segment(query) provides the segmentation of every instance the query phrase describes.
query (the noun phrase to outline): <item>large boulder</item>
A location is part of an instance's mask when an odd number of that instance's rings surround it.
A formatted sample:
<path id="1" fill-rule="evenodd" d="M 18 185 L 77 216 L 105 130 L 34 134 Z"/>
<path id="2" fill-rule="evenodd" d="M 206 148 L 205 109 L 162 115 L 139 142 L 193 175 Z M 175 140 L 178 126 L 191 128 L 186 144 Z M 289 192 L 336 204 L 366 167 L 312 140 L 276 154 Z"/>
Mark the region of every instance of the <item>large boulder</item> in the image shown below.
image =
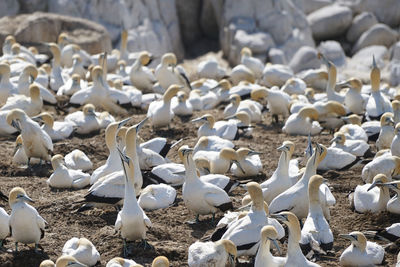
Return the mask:
<path id="1" fill-rule="evenodd" d="M 354 5 L 350 5 L 356 14 L 357 13 L 365 12 L 365 11 L 373 13 L 377 17 L 378 21 L 388 25 L 391 27 L 396 27 L 400 26 L 400 7 L 399 0 L 363 0 L 361 1 L 354 1 Z"/>
<path id="2" fill-rule="evenodd" d="M 352 10 L 348 7 L 338 5 L 334 4 L 335 5 L 329 5 L 315 11 L 308 15 L 307 18 L 311 28 L 313 37 L 317 40 L 321 40 L 332 39 L 338 37 L 347 31 L 352 22 Z"/>
<path id="3" fill-rule="evenodd" d="M 1 0 L 0 3 L 0 17 L 7 16 L 11 16 L 16 15 L 19 11 L 20 8 L 19 1 L 13 0 Z"/>
<path id="4" fill-rule="evenodd" d="M 354 53 L 365 47 L 373 45 L 383 45 L 389 48 L 389 47 L 397 41 L 398 37 L 398 33 L 386 25 L 380 23 L 375 25 L 370 28 L 370 29 L 363 33 L 357 41 L 352 50 L 353 54 Z"/>
<path id="5" fill-rule="evenodd" d="M 363 33 L 374 25 L 378 23 L 378 22 L 374 14 L 372 13 L 367 12 L 363 12 L 355 17 L 353 20 L 352 24 L 347 32 L 346 37 L 349 42 L 353 43 L 358 40 L 358 39 L 362 34 Z"/>
<path id="6" fill-rule="evenodd" d="M 310 69 L 316 69 L 320 67 L 321 63 L 317 56 L 318 52 L 315 48 L 307 46 L 303 46 L 296 52 L 289 64 L 290 68 L 292 69 L 294 73 L 297 73 L 303 70 Z"/>
<path id="7" fill-rule="evenodd" d="M 309 14 L 319 9 L 328 5 L 330 5 L 334 2 L 331 0 L 303 0 L 303 9 L 304 13 L 308 15 Z"/>
<path id="8" fill-rule="evenodd" d="M 341 67 L 345 65 L 346 61 L 346 57 L 343 49 L 340 43 L 336 41 L 323 41 L 325 42 L 321 42 L 318 48 L 318 49 L 326 58 L 334 63 L 337 67 Z"/>
<path id="9" fill-rule="evenodd" d="M 37 13 L 20 15 L 13 17 L 4 17 L 0 19 L 0 43 L 2 44 L 7 35 L 14 35 L 17 41 L 26 44 L 39 44 L 45 42 L 56 42 L 59 34 L 63 32 L 67 33 L 73 42 L 77 44 L 90 53 L 99 53 L 105 51 L 111 51 L 111 41 L 107 31 L 103 26 L 89 20 L 49 13 L 35 12 Z"/>

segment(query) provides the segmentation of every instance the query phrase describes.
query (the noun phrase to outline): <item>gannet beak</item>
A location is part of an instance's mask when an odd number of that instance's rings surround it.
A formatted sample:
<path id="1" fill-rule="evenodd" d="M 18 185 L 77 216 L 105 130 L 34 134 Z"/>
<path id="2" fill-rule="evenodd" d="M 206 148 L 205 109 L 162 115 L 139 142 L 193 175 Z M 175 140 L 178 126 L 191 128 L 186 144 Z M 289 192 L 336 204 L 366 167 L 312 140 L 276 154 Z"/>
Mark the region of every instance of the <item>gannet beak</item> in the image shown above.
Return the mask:
<path id="1" fill-rule="evenodd" d="M 347 239 L 351 241 L 355 241 L 354 237 L 352 235 L 348 234 L 339 234 L 340 237 Z"/>
<path id="2" fill-rule="evenodd" d="M 181 171 L 175 172 L 172 174 L 179 175 L 185 175 L 186 171 L 185 173 L 185 170 Z"/>
<path id="3" fill-rule="evenodd" d="M 248 154 L 249 156 L 256 155 L 261 155 L 262 153 L 263 152 L 259 152 L 251 150 Z"/>
<path id="4" fill-rule="evenodd" d="M 30 198 L 29 196 L 25 195 L 21 196 L 20 198 L 28 202 L 30 202 L 34 203 L 35 201 Z"/>
<path id="5" fill-rule="evenodd" d="M 193 152 L 193 149 L 191 148 L 186 148 L 182 149 L 182 153 L 184 157 L 187 153 L 192 152 Z"/>
<path id="6" fill-rule="evenodd" d="M 233 119 L 237 119 L 236 115 L 232 115 L 232 116 L 225 117 L 226 120 Z"/>
<path id="7" fill-rule="evenodd" d="M 328 182 L 329 180 L 325 178 L 323 178 L 323 182 L 324 184 Z"/>
<path id="8" fill-rule="evenodd" d="M 206 120 L 204 117 L 199 117 L 201 118 L 197 118 L 190 121 L 192 122 L 198 122 Z"/>
<path id="9" fill-rule="evenodd" d="M 345 87 L 349 87 L 350 85 L 348 81 L 341 81 L 343 82 L 339 82 L 335 85 L 342 87 L 341 88 Z"/>
<path id="10" fill-rule="evenodd" d="M 240 210 L 248 210 L 252 204 L 252 201 L 246 205 L 240 207 L 236 210 L 242 211 Z"/>
<path id="11" fill-rule="evenodd" d="M 129 121 L 131 120 L 131 117 L 125 119 L 121 121 L 120 121 L 117 127 L 117 129 L 119 129 L 123 126 Z"/>
<path id="12" fill-rule="evenodd" d="M 286 151 L 288 151 L 288 148 L 284 145 L 281 146 L 276 149 L 281 152 Z"/>
<path id="13" fill-rule="evenodd" d="M 393 119 L 394 118 L 389 118 L 389 121 L 393 126 L 395 123 Z"/>
<path id="14" fill-rule="evenodd" d="M 285 216 L 280 214 L 270 214 L 271 217 L 276 219 L 281 222 L 286 222 L 287 220 Z"/>
<path id="15" fill-rule="evenodd" d="M 13 127 L 19 131 L 20 133 L 21 131 L 21 129 L 18 122 L 14 120 L 13 119 L 11 123 L 12 127 Z"/>
<path id="16" fill-rule="evenodd" d="M 35 116 L 31 118 L 33 120 L 37 122 L 39 122 L 43 121 L 43 119 L 41 115 L 37 115 L 39 116 Z"/>
<path id="17" fill-rule="evenodd" d="M 129 164 L 130 157 L 129 159 L 128 155 L 127 157 L 126 154 L 121 151 L 119 147 L 117 147 L 117 149 L 119 153 L 119 155 L 121 159 L 122 163 L 124 163 L 124 162 L 128 164 Z"/>
<path id="18" fill-rule="evenodd" d="M 369 191 L 375 187 L 378 186 L 382 185 L 382 183 L 380 182 L 373 182 L 369 188 L 366 190 Z"/>
<path id="19" fill-rule="evenodd" d="M 281 251 L 279 246 L 276 240 L 277 239 L 273 239 L 269 238 L 269 239 L 274 245 L 278 251 L 279 255 L 281 255 Z"/>
<path id="20" fill-rule="evenodd" d="M 137 134 L 140 130 L 142 128 L 149 118 L 150 117 L 147 117 L 142 120 L 142 121 L 135 125 L 136 129 Z"/>
<path id="21" fill-rule="evenodd" d="M 217 86 L 216 84 L 216 86 L 209 89 L 210 90 L 215 90 L 220 88 L 221 87 L 219 83 Z"/>
<path id="22" fill-rule="evenodd" d="M 242 173 L 246 173 L 245 172 L 240 163 L 238 162 L 240 161 L 234 160 L 233 161 L 238 167 L 242 172 Z"/>
<path id="23" fill-rule="evenodd" d="M 332 138 L 329 142 L 332 143 L 337 141 L 338 139 L 337 135 L 336 137 Z"/>
<path id="24" fill-rule="evenodd" d="M 86 267 L 88 266 L 79 262 L 71 262 L 69 263 L 68 263 L 67 267 Z"/>
<path id="25" fill-rule="evenodd" d="M 90 110 L 88 112 L 89 115 L 97 117 L 96 113 L 94 112 L 96 111 Z"/>

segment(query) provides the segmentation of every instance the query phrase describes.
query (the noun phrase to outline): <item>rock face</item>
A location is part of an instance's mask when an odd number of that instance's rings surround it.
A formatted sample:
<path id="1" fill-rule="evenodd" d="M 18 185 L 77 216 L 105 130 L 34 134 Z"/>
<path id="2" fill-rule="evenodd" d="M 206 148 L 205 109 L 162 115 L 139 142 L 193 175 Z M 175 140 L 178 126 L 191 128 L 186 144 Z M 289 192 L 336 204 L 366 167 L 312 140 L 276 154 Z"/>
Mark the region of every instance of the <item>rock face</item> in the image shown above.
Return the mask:
<path id="1" fill-rule="evenodd" d="M 311 28 L 313 37 L 318 40 L 332 39 L 341 35 L 346 32 L 346 31 L 352 22 L 352 10 L 347 7 L 334 4 L 335 5 L 326 6 L 313 12 L 309 14 L 307 18 Z"/>
<path id="2" fill-rule="evenodd" d="M 11 34 L 15 36 L 17 41 L 26 44 L 39 44 L 45 42 L 56 42 L 59 34 L 65 31 L 69 35 L 73 42 L 79 45 L 84 49 L 91 53 L 99 53 L 105 51 L 111 51 L 111 41 L 108 33 L 104 27 L 98 24 L 85 19 L 76 18 L 48 13 L 37 12 L 32 14 L 20 15 L 13 17 L 4 17 L 0 19 L 0 42 L 2 43 L 7 35 Z"/>
<path id="3" fill-rule="evenodd" d="M 347 40 L 352 43 L 358 40 L 358 39 L 361 35 L 361 34 L 370 28 L 374 25 L 378 23 L 378 22 L 374 14 L 372 13 L 367 12 L 363 12 L 355 17 L 353 20 L 352 24 L 348 30 L 346 36 Z"/>
<path id="4" fill-rule="evenodd" d="M 258 58 L 265 61 L 268 53 L 271 48 L 278 48 L 284 52 L 286 59 L 291 58 L 297 50 L 304 45 L 314 46 L 314 42 L 311 37 L 311 33 L 305 16 L 300 7 L 291 0 L 274 1 L 270 0 L 265 1 L 259 0 L 225 0 L 223 7 L 221 18 L 219 22 L 220 28 L 220 41 L 224 54 L 227 56 L 230 63 L 235 64 L 239 63 L 239 57 L 240 51 L 245 45 L 250 47 Z"/>
<path id="5" fill-rule="evenodd" d="M 346 57 L 343 48 L 342 48 L 340 43 L 336 41 L 324 41 L 326 42 L 321 42 L 318 48 L 318 50 L 338 67 L 341 67 L 345 65 L 346 61 Z"/>
<path id="6" fill-rule="evenodd" d="M 317 51 L 315 48 L 307 46 L 302 46 L 296 53 L 293 57 L 289 64 L 289 65 L 295 74 L 303 70 L 310 69 L 315 69 L 320 67 L 321 63 L 321 62 L 317 57 Z"/>
<path id="7" fill-rule="evenodd" d="M 391 29 L 391 28 L 384 24 L 379 23 L 374 25 L 370 29 L 363 33 L 357 41 L 353 48 L 352 52 L 354 53 L 365 47 L 373 45 L 383 45 L 389 48 L 391 45 L 397 41 L 398 36 L 397 32 Z"/>
<path id="8" fill-rule="evenodd" d="M 389 25 L 391 27 L 396 27 L 400 26 L 400 6 L 398 0 L 378 0 L 380 1 L 372 0 L 364 0 L 360 1 L 355 1 L 355 5 L 350 5 L 355 12 L 356 13 L 360 13 L 365 11 L 373 13 L 377 18 L 379 22 Z"/>
<path id="9" fill-rule="evenodd" d="M 11 16 L 17 14 L 19 10 L 20 6 L 18 1 L 12 0 L 4 0 L 0 1 L 0 17 L 7 16 Z"/>

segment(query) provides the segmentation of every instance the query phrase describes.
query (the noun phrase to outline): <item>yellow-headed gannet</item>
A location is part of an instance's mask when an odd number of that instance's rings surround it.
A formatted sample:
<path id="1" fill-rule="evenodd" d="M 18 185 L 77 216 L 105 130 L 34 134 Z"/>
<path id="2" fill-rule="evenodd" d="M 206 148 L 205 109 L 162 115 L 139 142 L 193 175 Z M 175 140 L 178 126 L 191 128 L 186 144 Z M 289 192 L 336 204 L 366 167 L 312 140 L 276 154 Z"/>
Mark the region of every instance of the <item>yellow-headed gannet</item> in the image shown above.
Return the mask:
<path id="1" fill-rule="evenodd" d="M 92 170 L 93 166 L 93 164 L 86 154 L 82 151 L 78 149 L 74 149 L 74 150 L 66 155 L 65 155 L 64 159 L 66 166 L 67 167 L 71 169 L 86 171 Z"/>
<path id="2" fill-rule="evenodd" d="M 288 117 L 290 113 L 289 114 L 289 110 L 291 99 L 291 97 L 286 93 L 282 91 L 278 90 L 263 88 L 259 88 L 261 89 L 256 89 L 251 92 L 251 98 L 255 100 L 261 100 L 266 99 L 268 103 L 268 107 L 270 112 L 275 120 L 275 122 L 278 122 L 278 115 L 282 115 L 284 119 Z"/>
<path id="3" fill-rule="evenodd" d="M 276 230 L 272 225 L 264 226 L 261 230 L 261 236 L 260 245 L 256 255 L 254 267 L 262 267 L 266 266 L 273 267 L 279 267 L 284 265 L 287 259 L 283 257 L 275 257 L 271 254 L 270 249 L 270 243 L 273 242 L 279 252 L 279 247 L 276 241 L 278 238 L 278 234 Z"/>
<path id="4" fill-rule="evenodd" d="M 197 241 L 190 246 L 188 250 L 188 266 L 191 267 L 214 266 L 234 266 L 236 259 L 237 254 L 237 250 L 235 245 L 232 241 L 223 239 L 215 242 L 207 241 L 209 242 L 201 242 Z"/>
<path id="5" fill-rule="evenodd" d="M 151 184 L 144 188 L 141 192 L 138 201 L 139 205 L 145 210 L 154 210 L 159 209 L 166 208 L 172 205 L 176 198 L 176 190 L 172 186 L 164 184 Z"/>
<path id="6" fill-rule="evenodd" d="M 107 262 L 106 267 L 143 267 L 142 265 L 138 264 L 134 261 L 130 259 L 125 259 L 120 257 L 116 257 Z"/>
<path id="7" fill-rule="evenodd" d="M 89 266 L 93 266 L 100 262 L 100 254 L 95 247 L 92 242 L 87 239 L 83 237 L 81 238 L 73 237 L 66 242 L 63 247 L 62 252 L 63 255 L 73 256 L 77 260 L 81 263 Z"/>
<path id="8" fill-rule="evenodd" d="M 390 148 L 393 139 L 395 135 L 394 130 L 394 126 L 393 113 L 387 112 L 381 116 L 380 121 L 380 126 L 381 126 L 378 139 L 376 140 L 376 144 L 378 151 L 381 150 Z"/>
<path id="9" fill-rule="evenodd" d="M 32 118 L 33 120 L 38 121 L 42 121 L 43 123 L 42 127 L 41 128 L 51 137 L 52 141 L 56 141 L 63 140 L 70 137 L 73 133 L 76 127 L 74 123 L 69 121 L 54 121 L 54 119 L 52 115 L 46 112 L 44 112 Z"/>
<path id="10" fill-rule="evenodd" d="M 43 102 L 41 97 L 40 94 L 40 90 L 36 83 L 29 86 L 30 97 L 26 97 L 25 95 L 15 95 L 8 98 L 7 101 L 4 106 L 1 107 L 0 111 L 10 110 L 18 108 L 24 110 L 25 112 L 28 116 L 32 116 L 36 115 L 40 113 L 43 106 Z"/>
<path id="11" fill-rule="evenodd" d="M 322 128 L 318 122 L 318 111 L 313 107 L 304 107 L 297 113 L 291 114 L 287 120 L 282 130 L 287 133 L 293 135 L 307 135 L 309 134 L 314 135 L 319 134 L 322 130 Z"/>

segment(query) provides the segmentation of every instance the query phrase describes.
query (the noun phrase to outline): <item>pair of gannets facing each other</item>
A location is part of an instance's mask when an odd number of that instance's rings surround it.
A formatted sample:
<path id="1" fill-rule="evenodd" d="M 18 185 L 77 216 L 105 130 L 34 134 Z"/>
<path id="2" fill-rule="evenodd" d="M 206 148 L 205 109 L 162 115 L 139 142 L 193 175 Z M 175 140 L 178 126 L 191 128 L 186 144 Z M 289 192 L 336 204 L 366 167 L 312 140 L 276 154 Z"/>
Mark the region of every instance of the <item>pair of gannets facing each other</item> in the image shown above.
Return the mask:
<path id="1" fill-rule="evenodd" d="M 64 120 L 66 122 L 72 122 L 76 128 L 75 132 L 78 134 L 89 134 L 98 131 L 103 128 L 106 128 L 110 123 L 115 121 L 114 117 L 107 112 L 100 113 L 95 111 L 95 106 L 92 104 L 86 104 L 81 111 L 76 111 L 67 115 Z"/>
<path id="2" fill-rule="evenodd" d="M 342 266 L 374 266 L 383 264 L 385 250 L 384 252 L 383 247 L 373 242 L 368 241 L 363 233 L 355 231 L 349 234 L 340 234 L 339 236 L 343 238 L 347 239 L 351 241 L 351 245 L 343 251 L 340 257 L 339 261 Z"/>
<path id="3" fill-rule="evenodd" d="M 372 120 L 377 119 L 386 112 L 393 112 L 392 106 L 390 100 L 380 92 L 380 77 L 381 79 L 380 69 L 377 67 L 374 56 L 373 58 L 373 67 L 371 71 L 370 77 L 371 81 L 371 89 L 372 91 L 367 103 L 366 110 L 366 116 Z"/>
<path id="4" fill-rule="evenodd" d="M 41 97 L 39 88 L 36 84 L 32 84 L 29 88 L 30 94 L 29 98 L 24 95 L 15 95 L 8 98 L 5 104 L 1 107 L 0 111 L 4 111 L 8 110 L 9 111 L 18 108 L 22 110 L 29 116 L 34 116 L 40 113 L 43 106 L 43 102 Z"/>
<path id="5" fill-rule="evenodd" d="M 319 175 L 315 175 L 310 178 L 308 186 L 309 202 L 309 210 L 308 215 L 304 223 L 303 227 L 301 231 L 301 236 L 300 245 L 305 255 L 307 255 L 310 250 L 313 250 L 317 253 L 323 251 L 322 253 L 332 249 L 333 245 L 333 235 L 329 225 L 324 215 L 321 207 L 319 189 L 320 186 L 324 181 L 323 177 Z"/>
<path id="6" fill-rule="evenodd" d="M 232 202 L 227 193 L 222 189 L 212 184 L 202 181 L 199 177 L 197 172 L 195 163 L 192 156 L 193 150 L 188 148 L 187 146 L 182 146 L 178 152 L 183 161 L 185 168 L 185 180 L 182 191 L 183 199 L 187 208 L 196 214 L 196 223 L 199 219 L 199 215 L 213 214 L 213 217 L 218 210 L 225 211 L 232 208 Z"/>
<path id="7" fill-rule="evenodd" d="M 9 225 L 12 237 L 15 243 L 15 252 L 19 251 L 18 250 L 18 242 L 26 244 L 35 244 L 35 251 L 37 251 L 40 239 L 44 238 L 44 233 L 46 221 L 40 216 L 36 209 L 26 202 L 34 202 L 26 193 L 21 187 L 15 187 L 10 191 L 9 196 L 9 203 L 12 210 L 9 219 Z"/>
<path id="8" fill-rule="evenodd" d="M 197 241 L 190 246 L 188 250 L 188 266 L 191 267 L 216 266 L 235 266 L 235 263 L 237 255 L 237 250 L 235 244 L 229 240 L 224 239 L 214 242 L 210 241 L 206 242 L 201 242 Z"/>
<path id="9" fill-rule="evenodd" d="M 387 156 L 382 156 L 374 158 L 374 160 L 365 165 L 362 171 L 361 177 L 364 182 L 367 183 L 371 183 L 374 177 L 378 174 L 384 174 L 390 179 L 395 176 L 399 174 L 400 174 L 400 158 L 396 156 L 393 156 L 389 154 L 385 155 Z"/>
<path id="10" fill-rule="evenodd" d="M 400 202 L 399 198 L 400 188 L 400 182 L 398 181 L 387 182 L 381 181 L 375 181 L 374 179 L 374 183 L 371 186 L 371 188 L 376 186 L 380 188 L 380 193 L 378 202 L 383 206 L 384 204 L 383 210 L 386 210 L 385 209 L 389 212 L 396 214 L 400 214 Z M 385 190 L 385 188 L 390 189 L 392 189 L 395 193 L 395 195 L 390 199 L 389 200 L 390 197 L 389 192 Z"/>
<path id="11" fill-rule="evenodd" d="M 255 255 L 259 246 L 261 228 L 266 225 L 270 225 L 274 226 L 278 233 L 278 239 L 284 238 L 285 232 L 283 228 L 276 219 L 270 218 L 266 210 L 268 206 L 263 200 L 262 191 L 260 185 L 254 182 L 250 182 L 246 185 L 252 201 L 250 211 L 243 217 L 229 224 L 225 232 L 220 239 L 227 239 L 232 241 L 237 246 L 238 256 L 245 255 Z"/>
<path id="12" fill-rule="evenodd" d="M 295 267 L 299 266 L 306 267 L 316 267 L 321 265 L 308 261 L 302 252 L 299 243 L 301 239 L 301 230 L 299 220 L 292 212 L 285 211 L 277 214 L 273 214 L 272 217 L 283 223 L 288 227 L 289 231 L 288 246 L 285 264 L 282 266 L 289 267 Z"/>
<path id="13" fill-rule="evenodd" d="M 78 149 L 74 149 L 74 150 L 66 155 L 65 154 L 64 161 L 67 167 L 76 170 L 88 171 L 92 169 L 93 168 L 93 164 L 91 161 L 84 152 Z"/>
<path id="14" fill-rule="evenodd" d="M 174 114 L 171 108 L 171 101 L 172 97 L 176 95 L 183 87 L 179 85 L 174 84 L 169 87 L 165 92 L 162 99 L 151 102 L 148 109 L 147 115 L 150 119 L 153 128 L 158 128 L 166 126 L 170 127 L 169 126 L 171 121 L 174 116 Z"/>
<path id="15" fill-rule="evenodd" d="M 128 250 L 126 242 L 129 241 L 141 240 L 145 250 L 149 245 L 146 240 L 146 230 L 151 227 L 152 223 L 138 203 L 136 198 L 135 185 L 134 187 L 136 176 L 135 169 L 136 167 L 132 159 L 124 154 L 118 149 L 121 159 L 125 178 L 124 199 L 123 207 L 119 212 L 115 224 L 115 230 L 120 232 L 123 240 L 123 253 L 125 258 L 128 254 Z"/>
<path id="16" fill-rule="evenodd" d="M 273 226 L 264 226 L 261 230 L 261 236 L 260 245 L 255 258 L 255 262 L 254 267 L 262 267 L 266 266 L 275 267 L 279 267 L 284 265 L 287 259 L 283 257 L 276 257 L 271 254 L 270 249 L 270 243 L 273 242 L 279 252 L 279 247 L 276 241 L 278 237 L 278 234 L 276 230 Z"/>
<path id="17" fill-rule="evenodd" d="M 59 154 L 52 157 L 51 162 L 54 171 L 53 173 L 46 182 L 50 187 L 59 188 L 72 188 L 79 189 L 83 188 L 88 185 L 89 185 L 90 181 L 90 174 L 85 173 L 80 170 L 68 169 L 64 164 L 64 157 Z"/>
<path id="18" fill-rule="evenodd" d="M 313 107 L 302 107 L 298 113 L 291 114 L 285 123 L 284 127 L 281 129 L 285 132 L 291 135 L 309 135 L 307 134 L 315 135 L 319 134 L 322 130 L 322 128 L 318 122 L 318 116 L 319 118 L 318 111 Z"/>
<path id="19" fill-rule="evenodd" d="M 36 121 L 43 122 L 43 124 L 41 128 L 50 136 L 53 142 L 66 139 L 70 137 L 76 129 L 76 125 L 72 122 L 68 121 L 54 121 L 54 119 L 52 115 L 46 112 L 44 112 L 32 118 L 32 119 Z"/>
<path id="20" fill-rule="evenodd" d="M 39 267 L 86 267 L 88 266 L 82 263 L 81 263 L 76 259 L 72 256 L 64 255 L 57 259 L 56 263 L 50 260 L 46 260 L 42 261 Z"/>
<path id="21" fill-rule="evenodd" d="M 324 145 L 317 144 L 314 152 L 307 162 L 306 168 L 303 175 L 298 182 L 280 194 L 271 201 L 270 206 L 270 213 L 276 213 L 285 210 L 289 210 L 293 213 L 300 219 L 307 217 L 309 208 L 308 189 L 309 180 L 312 176 L 316 174 L 316 171 L 319 164 L 325 157 L 327 153 L 327 149 Z M 333 205 L 335 204 L 335 200 L 330 191 L 328 187 L 325 187 L 325 190 L 322 191 L 322 197 L 320 197 L 322 203 L 322 207 L 325 217 L 329 219 L 329 206 Z"/>
<path id="22" fill-rule="evenodd" d="M 53 145 L 52 141 L 50 137 L 45 131 L 40 128 L 39 124 L 30 119 L 25 112 L 19 109 L 12 109 L 7 116 L 7 123 L 15 128 L 21 132 L 21 136 L 23 141 L 23 145 L 28 161 L 27 163 L 29 167 L 29 164 L 32 157 L 47 161 L 50 161 L 50 154 L 53 150 Z"/>
<path id="23" fill-rule="evenodd" d="M 378 151 L 390 148 L 393 139 L 395 135 L 394 130 L 394 126 L 393 113 L 387 112 L 381 116 L 380 121 L 380 130 L 378 138 L 376 141 L 376 144 Z"/>
<path id="24" fill-rule="evenodd" d="M 279 118 L 277 117 L 281 114 L 283 118 L 287 118 L 290 115 L 289 110 L 291 98 L 288 94 L 284 92 L 279 90 L 275 87 L 270 89 L 264 88 L 256 89 L 252 90 L 251 94 L 251 98 L 255 100 L 261 100 L 266 99 L 268 103 L 267 106 L 275 121 L 277 123 Z"/>
<path id="25" fill-rule="evenodd" d="M 225 118 L 230 117 L 234 115 L 239 112 L 243 111 L 247 113 L 250 117 L 251 122 L 261 122 L 262 120 L 262 114 L 261 110 L 262 108 L 260 104 L 259 106 L 259 103 L 252 100 L 245 100 L 241 101 L 240 95 L 234 94 L 229 97 L 230 103 L 225 107 L 224 112 L 224 116 Z"/>
<path id="26" fill-rule="evenodd" d="M 73 237 L 65 243 L 62 249 L 62 254 L 74 257 L 78 261 L 88 266 L 93 266 L 100 262 L 100 254 L 95 247 L 91 241 L 85 238 L 81 238 Z"/>

